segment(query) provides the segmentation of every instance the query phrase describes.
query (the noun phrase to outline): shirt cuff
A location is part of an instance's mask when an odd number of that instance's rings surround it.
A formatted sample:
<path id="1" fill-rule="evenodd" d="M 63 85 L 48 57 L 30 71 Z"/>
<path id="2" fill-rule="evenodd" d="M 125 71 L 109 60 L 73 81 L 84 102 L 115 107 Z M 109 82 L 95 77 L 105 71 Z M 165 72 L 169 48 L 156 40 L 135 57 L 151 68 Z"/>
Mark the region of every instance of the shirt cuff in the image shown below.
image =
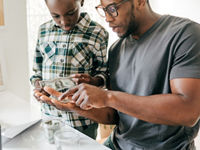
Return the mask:
<path id="1" fill-rule="evenodd" d="M 106 87 L 106 80 L 105 76 L 101 74 L 98 74 L 93 77 L 99 77 L 103 79 L 103 85 L 100 86 L 100 87 L 105 89 Z"/>
<path id="2" fill-rule="evenodd" d="M 35 84 L 37 80 L 41 80 L 41 78 L 31 78 L 30 81 L 33 87 L 34 86 L 35 88 Z"/>

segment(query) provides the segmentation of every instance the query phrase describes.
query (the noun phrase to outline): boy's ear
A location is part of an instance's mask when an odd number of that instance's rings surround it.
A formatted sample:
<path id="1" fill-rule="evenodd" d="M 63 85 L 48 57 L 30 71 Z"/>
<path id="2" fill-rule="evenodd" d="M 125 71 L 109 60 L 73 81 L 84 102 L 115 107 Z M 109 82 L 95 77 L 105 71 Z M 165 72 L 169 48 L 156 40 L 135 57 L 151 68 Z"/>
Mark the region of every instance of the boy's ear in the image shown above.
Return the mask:
<path id="1" fill-rule="evenodd" d="M 81 0 L 81 8 L 83 6 L 84 2 L 84 0 Z"/>

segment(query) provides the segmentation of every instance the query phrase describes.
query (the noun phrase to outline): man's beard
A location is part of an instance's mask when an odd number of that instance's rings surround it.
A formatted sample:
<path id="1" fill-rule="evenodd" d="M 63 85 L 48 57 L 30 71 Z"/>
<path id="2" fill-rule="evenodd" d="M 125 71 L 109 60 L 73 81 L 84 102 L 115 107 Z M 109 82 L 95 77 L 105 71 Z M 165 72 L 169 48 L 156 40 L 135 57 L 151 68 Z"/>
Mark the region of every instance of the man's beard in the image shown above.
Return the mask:
<path id="1" fill-rule="evenodd" d="M 120 38 L 124 38 L 130 35 L 130 34 L 134 34 L 136 31 L 138 27 L 138 26 L 135 20 L 135 16 L 133 15 L 131 15 L 130 24 L 129 22 L 128 28 L 126 32 L 126 33 L 121 36 L 120 37 Z"/>

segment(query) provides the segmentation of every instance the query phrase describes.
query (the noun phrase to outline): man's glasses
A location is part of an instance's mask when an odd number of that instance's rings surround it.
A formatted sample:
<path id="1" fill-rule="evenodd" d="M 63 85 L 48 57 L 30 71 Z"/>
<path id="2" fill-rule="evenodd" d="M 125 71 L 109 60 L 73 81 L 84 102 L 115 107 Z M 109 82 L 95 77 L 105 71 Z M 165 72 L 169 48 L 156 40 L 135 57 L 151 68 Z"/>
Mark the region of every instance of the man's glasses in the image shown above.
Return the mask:
<path id="1" fill-rule="evenodd" d="M 105 17 L 106 15 L 106 11 L 110 16 L 115 17 L 119 16 L 118 15 L 118 11 L 117 11 L 120 5 L 124 3 L 125 2 L 130 1 L 128 0 L 123 0 L 118 3 L 114 3 L 110 4 L 105 7 L 104 7 L 100 5 L 99 5 L 95 7 L 100 16 Z"/>

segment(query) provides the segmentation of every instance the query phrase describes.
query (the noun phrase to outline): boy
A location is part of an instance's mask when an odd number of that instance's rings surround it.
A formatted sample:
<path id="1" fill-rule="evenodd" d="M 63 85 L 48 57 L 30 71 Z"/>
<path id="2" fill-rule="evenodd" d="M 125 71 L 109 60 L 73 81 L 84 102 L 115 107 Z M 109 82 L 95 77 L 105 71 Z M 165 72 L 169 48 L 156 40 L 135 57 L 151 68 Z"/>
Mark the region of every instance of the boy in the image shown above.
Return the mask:
<path id="1" fill-rule="evenodd" d="M 34 60 L 34 64 L 33 69 L 35 73 L 30 79 L 32 84 L 34 85 L 36 89 L 39 88 L 39 81 L 44 80 L 49 80 L 61 77 L 66 77 L 71 75 L 74 81 L 78 84 L 83 82 L 91 84 L 98 86 L 103 86 L 106 81 L 106 51 L 108 38 L 108 34 L 101 26 L 90 19 L 87 13 L 80 13 L 80 9 L 84 2 L 84 0 L 46 0 L 46 4 L 48 8 L 53 19 L 46 23 L 40 26 L 39 35 L 36 48 Z M 42 113 L 49 116 L 54 117 L 59 117 L 65 120 L 65 123 L 75 128 L 89 136 L 95 139 L 96 138 L 97 128 L 98 124 L 93 121 L 70 112 L 57 110 L 56 108 L 47 104 L 42 104 Z"/>

